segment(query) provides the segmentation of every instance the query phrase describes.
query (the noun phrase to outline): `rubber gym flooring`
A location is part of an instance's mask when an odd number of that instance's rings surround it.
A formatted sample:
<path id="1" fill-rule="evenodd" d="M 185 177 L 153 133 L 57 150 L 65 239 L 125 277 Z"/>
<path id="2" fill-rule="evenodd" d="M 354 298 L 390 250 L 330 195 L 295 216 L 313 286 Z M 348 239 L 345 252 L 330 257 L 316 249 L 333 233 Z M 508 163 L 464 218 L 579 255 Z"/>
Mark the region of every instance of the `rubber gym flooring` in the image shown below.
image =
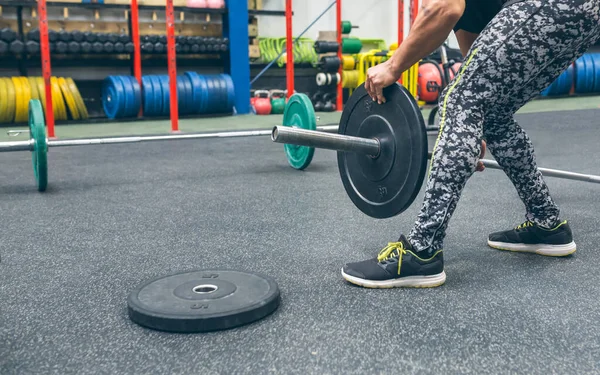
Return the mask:
<path id="1" fill-rule="evenodd" d="M 371 219 L 358 211 L 347 197 L 340 182 L 334 151 L 317 150 L 312 165 L 302 173 L 289 168 L 281 145 L 272 143 L 268 137 L 261 137 L 52 149 L 49 155 L 50 188 L 43 195 L 35 190 L 29 153 L 4 153 L 0 167 L 0 209 L 2 213 L 0 280 L 0 374 L 269 374 L 481 374 L 486 373 L 567 374 L 594 374 L 600 373 L 600 290 L 597 277 L 600 197 L 598 184 L 547 178 L 552 193 L 574 230 L 579 251 L 567 258 L 552 258 L 493 250 L 486 246 L 486 234 L 522 223 L 524 210 L 512 185 L 500 171 L 490 170 L 475 175 L 468 184 L 449 227 L 445 251 L 447 283 L 436 289 L 369 290 L 349 285 L 339 275 L 343 263 L 370 257 L 414 223 L 423 193 L 406 213 L 388 220 Z M 142 281 L 169 273 L 204 268 L 230 268 L 264 273 L 276 278 L 282 293 L 282 304 L 273 315 L 247 326 L 217 333 L 180 335 L 156 332 L 135 325 L 127 317 L 126 295 Z M 599 108 L 574 111 L 524 113 L 516 116 L 534 142 L 540 166 L 598 174 Z"/>

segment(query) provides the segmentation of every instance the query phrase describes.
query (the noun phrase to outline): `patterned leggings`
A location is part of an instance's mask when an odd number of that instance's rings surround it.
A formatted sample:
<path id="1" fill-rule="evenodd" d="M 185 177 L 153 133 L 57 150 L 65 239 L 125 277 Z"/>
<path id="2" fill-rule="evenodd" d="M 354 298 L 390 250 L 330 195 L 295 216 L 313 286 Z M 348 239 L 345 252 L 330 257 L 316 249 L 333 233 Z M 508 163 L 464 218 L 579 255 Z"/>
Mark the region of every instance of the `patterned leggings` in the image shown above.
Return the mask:
<path id="1" fill-rule="evenodd" d="M 559 219 L 559 210 L 550 196 L 548 187 L 537 167 L 532 144 L 527 135 L 514 119 L 514 113 L 548 86 L 574 61 L 600 38 L 600 0 L 526 0 L 503 8 L 482 32 L 473 44 L 459 73 L 440 96 L 440 130 L 433 153 L 423 204 L 414 227 L 407 238 L 417 250 L 433 252 L 442 248 L 447 226 L 466 183 L 475 171 L 481 148 L 481 142 L 484 138 L 489 150 L 511 180 L 526 208 L 526 219 L 546 227 L 552 227 Z"/>

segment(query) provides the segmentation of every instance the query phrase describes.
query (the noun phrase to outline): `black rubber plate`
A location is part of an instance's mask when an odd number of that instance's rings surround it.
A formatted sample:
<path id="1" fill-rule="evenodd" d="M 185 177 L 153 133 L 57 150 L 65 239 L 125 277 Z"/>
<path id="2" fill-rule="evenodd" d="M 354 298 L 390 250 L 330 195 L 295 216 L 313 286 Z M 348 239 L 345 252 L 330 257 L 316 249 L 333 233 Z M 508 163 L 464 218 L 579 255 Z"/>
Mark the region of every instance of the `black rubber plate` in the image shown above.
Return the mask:
<path id="1" fill-rule="evenodd" d="M 424 120 L 416 102 L 409 92 L 401 85 L 395 84 L 383 90 L 387 103 L 379 105 L 371 99 L 362 85 L 354 91 L 344 108 L 339 127 L 338 134 L 379 139 L 381 147 L 380 155 L 375 158 L 358 153 L 338 152 L 338 165 L 343 184 L 351 200 L 364 213 L 375 218 L 388 218 L 400 214 L 410 206 L 419 192 L 426 174 L 428 145 Z"/>
<path id="2" fill-rule="evenodd" d="M 128 300 L 128 310 L 130 318 L 136 323 L 147 328 L 170 332 L 189 333 L 205 332 L 228 329 L 250 323 L 263 318 L 276 310 L 280 302 L 279 288 L 273 279 L 259 274 L 228 270 L 201 270 L 192 272 L 180 273 L 158 278 L 143 284 L 130 294 Z"/>

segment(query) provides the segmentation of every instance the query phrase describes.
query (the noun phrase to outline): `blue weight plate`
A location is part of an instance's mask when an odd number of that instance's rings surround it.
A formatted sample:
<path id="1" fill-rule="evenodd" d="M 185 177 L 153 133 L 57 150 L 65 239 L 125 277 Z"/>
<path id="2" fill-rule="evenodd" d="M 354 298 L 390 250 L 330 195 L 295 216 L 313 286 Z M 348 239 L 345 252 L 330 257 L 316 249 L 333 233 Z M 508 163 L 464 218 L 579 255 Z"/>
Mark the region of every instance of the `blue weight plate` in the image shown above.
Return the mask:
<path id="1" fill-rule="evenodd" d="M 216 91 L 214 79 L 212 75 L 207 75 L 206 77 L 205 75 L 207 86 L 207 97 L 206 112 L 204 113 L 214 113 L 216 112 L 215 107 L 215 91 Z"/>
<path id="2" fill-rule="evenodd" d="M 196 114 L 200 112 L 201 104 L 201 94 L 202 96 L 200 85 L 200 79 L 197 73 L 193 72 L 185 72 L 184 74 L 190 82 L 192 90 L 192 96 L 191 113 Z"/>
<path id="3" fill-rule="evenodd" d="M 586 69 L 585 90 L 586 93 L 589 93 L 593 91 L 595 74 L 594 70 L 594 66 L 591 54 L 586 54 L 585 53 L 584 58 Z"/>
<path id="4" fill-rule="evenodd" d="M 121 116 L 124 108 L 124 90 L 120 81 L 114 76 L 109 76 L 105 78 L 103 84 L 102 93 L 103 108 L 108 118 L 113 119 Z"/>
<path id="5" fill-rule="evenodd" d="M 163 97 L 162 86 L 159 78 L 154 75 L 148 76 L 151 83 L 153 90 L 152 114 L 155 116 L 162 115 L 163 109 Z"/>
<path id="6" fill-rule="evenodd" d="M 546 97 L 549 96 L 550 88 L 550 86 L 549 86 L 546 88 L 542 91 L 541 90 L 540 96 Z"/>
<path id="7" fill-rule="evenodd" d="M 216 74 L 207 76 L 210 80 L 212 87 L 210 98 L 210 113 L 217 113 L 221 112 L 221 105 L 222 101 L 221 94 L 221 89 L 219 77 Z"/>
<path id="8" fill-rule="evenodd" d="M 154 102 L 153 104 L 154 97 L 154 92 L 151 81 L 149 76 L 143 76 L 142 79 L 143 104 L 143 110 L 144 116 L 150 116 L 154 115 Z"/>
<path id="9" fill-rule="evenodd" d="M 203 114 L 207 113 L 208 95 L 208 87 L 206 77 L 203 75 L 198 75 L 200 91 L 200 109 L 199 113 Z"/>
<path id="10" fill-rule="evenodd" d="M 131 116 L 132 107 L 134 106 L 134 95 L 133 88 L 131 82 L 127 76 L 117 76 L 116 78 L 119 80 L 123 88 L 124 96 L 124 109 L 120 117 L 127 117 Z"/>
<path id="11" fill-rule="evenodd" d="M 578 93 L 583 93 L 585 82 L 585 64 L 583 56 L 576 60 L 575 65 L 575 91 Z"/>
<path id="12" fill-rule="evenodd" d="M 136 78 L 132 76 L 129 76 L 133 90 L 134 96 L 134 103 L 131 116 L 136 116 L 139 112 L 139 108 L 140 110 L 142 100 L 141 95 L 141 89 L 139 84 Z"/>
<path id="13" fill-rule="evenodd" d="M 186 114 L 187 112 L 186 92 L 186 88 L 183 81 L 180 76 L 177 76 L 177 92 L 178 110 L 179 114 Z"/>
<path id="14" fill-rule="evenodd" d="M 226 74 L 222 74 L 227 84 L 227 98 L 228 96 L 227 105 L 227 111 L 229 112 L 233 111 L 233 109 L 235 105 L 235 89 L 232 78 L 228 75 Z"/>
<path id="15" fill-rule="evenodd" d="M 180 76 L 183 82 L 186 89 L 186 97 L 185 97 L 187 112 L 189 114 L 194 112 L 194 107 L 193 88 L 192 83 L 188 76 L 184 74 Z"/>
<path id="16" fill-rule="evenodd" d="M 170 94 L 169 77 L 165 75 L 160 75 L 162 76 L 159 76 L 160 81 L 162 90 L 162 112 L 160 112 L 164 115 L 169 115 L 170 113 Z"/>
<path id="17" fill-rule="evenodd" d="M 563 74 L 564 76 L 563 85 L 561 89 L 562 94 L 567 96 L 570 92 L 573 84 L 574 72 L 573 64 L 571 64 Z"/>
<path id="18" fill-rule="evenodd" d="M 225 112 L 227 107 L 227 86 L 226 82 L 224 78 L 221 74 L 215 76 L 215 78 L 217 82 L 217 88 L 219 100 L 218 105 L 218 111 L 221 113 Z"/>
<path id="19" fill-rule="evenodd" d="M 591 56 L 593 62 L 594 72 L 594 84 L 592 90 L 592 92 L 596 93 L 600 92 L 600 54 L 598 53 L 592 53 Z"/>

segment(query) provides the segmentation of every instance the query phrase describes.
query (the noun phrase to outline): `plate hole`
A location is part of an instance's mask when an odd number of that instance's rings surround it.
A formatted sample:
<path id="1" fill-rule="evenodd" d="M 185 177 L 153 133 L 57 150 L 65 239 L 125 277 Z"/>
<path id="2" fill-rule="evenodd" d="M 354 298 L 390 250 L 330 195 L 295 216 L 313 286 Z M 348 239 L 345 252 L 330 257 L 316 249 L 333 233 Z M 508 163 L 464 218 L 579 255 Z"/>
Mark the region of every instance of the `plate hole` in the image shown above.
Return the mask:
<path id="1" fill-rule="evenodd" d="M 219 288 L 215 285 L 211 284 L 204 284 L 202 285 L 198 285 L 193 288 L 192 289 L 193 292 L 200 294 L 206 294 L 214 292 Z"/>

